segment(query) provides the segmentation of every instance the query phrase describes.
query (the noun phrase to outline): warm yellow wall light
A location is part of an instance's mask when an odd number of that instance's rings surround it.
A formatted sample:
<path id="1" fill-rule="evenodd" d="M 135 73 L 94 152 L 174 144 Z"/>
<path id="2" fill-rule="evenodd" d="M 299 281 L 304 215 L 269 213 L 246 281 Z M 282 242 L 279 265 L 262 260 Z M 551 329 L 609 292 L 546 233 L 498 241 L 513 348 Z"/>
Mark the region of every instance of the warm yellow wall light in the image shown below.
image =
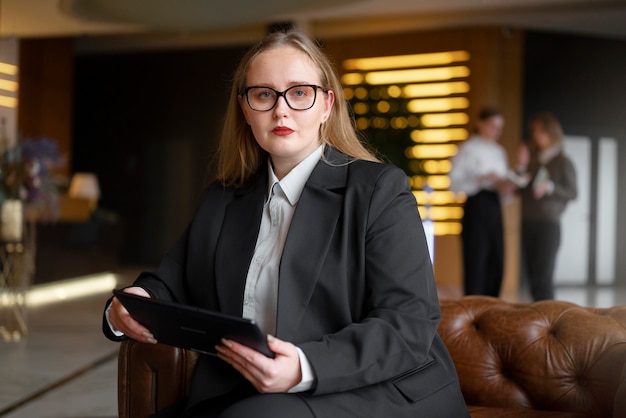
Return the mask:
<path id="1" fill-rule="evenodd" d="M 369 112 L 369 105 L 365 103 L 361 102 L 358 102 L 354 104 L 353 109 L 354 113 L 359 114 L 365 114 Z"/>
<path id="2" fill-rule="evenodd" d="M 2 79 L 0 79 L 0 90 L 3 90 L 12 92 L 16 92 L 18 88 L 18 83 L 14 81 Z"/>
<path id="3" fill-rule="evenodd" d="M 380 113 L 387 113 L 390 111 L 391 107 L 389 102 L 387 101 L 379 101 L 376 105 L 376 110 Z"/>
<path id="4" fill-rule="evenodd" d="M 436 53 L 352 59 L 344 61 L 343 68 L 349 72 L 341 77 L 348 100 L 358 100 L 362 102 L 353 103 L 357 126 L 360 130 L 373 129 L 411 129 L 411 139 L 419 145 L 407 148 L 405 154 L 408 159 L 408 169 L 415 174 L 408 178 L 417 200 L 421 215 L 434 220 L 435 235 L 459 234 L 461 230 L 460 220 L 463 215 L 462 203 L 465 196 L 458 196 L 449 190 L 450 181 L 448 175 L 451 168 L 450 158 L 458 152 L 456 143 L 466 139 L 469 134 L 467 127 L 470 119 L 466 111 L 470 105 L 467 95 L 471 85 L 465 80 L 471 73 L 466 63 L 471 58 L 467 50 Z M 393 98 L 409 99 L 406 110 L 411 113 L 407 116 L 396 113 L 397 102 Z M 428 186 L 432 190 L 424 193 L 423 188 Z"/>
<path id="5" fill-rule="evenodd" d="M 406 153 L 409 158 L 421 159 L 444 158 L 448 158 L 456 154 L 458 148 L 454 145 L 444 144 L 440 144 L 438 145 L 418 145 L 411 147 L 407 148 Z"/>
<path id="6" fill-rule="evenodd" d="M 394 129 L 403 130 L 401 129 L 406 129 L 409 125 L 409 123 L 408 118 L 400 116 L 398 117 L 392 117 L 390 123 L 391 127 Z"/>
<path id="7" fill-rule="evenodd" d="M 420 69 L 397 70 L 372 72 L 365 74 L 365 81 L 369 84 L 374 85 L 411 83 L 433 81 L 448 80 L 456 78 L 460 78 L 469 76 L 470 72 L 469 68 L 465 66 L 456 66 L 452 67 L 444 67 Z"/>
<path id="8" fill-rule="evenodd" d="M 438 163 L 445 160 L 409 160 L 409 169 L 414 173 L 420 173 L 422 176 L 413 176 L 421 179 L 423 175 L 440 174 L 444 174 L 448 171 L 444 171 L 442 165 Z M 425 182 L 421 181 L 411 185 L 415 188 L 420 189 L 424 186 Z"/>
<path id="9" fill-rule="evenodd" d="M 454 193 L 446 190 L 436 190 L 428 193 L 422 190 L 412 191 L 417 200 L 421 204 L 425 204 L 427 203 L 435 205 L 445 205 L 453 203 L 455 198 Z"/>
<path id="10" fill-rule="evenodd" d="M 411 84 L 404 87 L 402 91 L 403 97 L 407 98 L 426 97 L 449 96 L 447 95 L 467 93 L 470 90 L 469 83 L 462 81 L 456 82 L 433 83 L 417 84 Z"/>
<path id="11" fill-rule="evenodd" d="M 341 78 L 342 84 L 347 85 L 355 85 L 362 84 L 364 79 L 364 78 L 363 74 L 357 73 L 346 73 L 348 74 L 344 74 Z"/>
<path id="12" fill-rule="evenodd" d="M 387 88 L 387 93 L 390 97 L 397 98 L 401 96 L 402 94 L 402 89 L 398 86 L 392 85 Z"/>
<path id="13" fill-rule="evenodd" d="M 453 207 L 430 206 L 428 212 L 430 219 L 437 221 L 441 221 L 449 219 L 455 220 L 459 220 L 463 214 L 461 209 Z M 424 202 L 420 202 L 418 198 L 419 209 L 425 208 Z"/>
<path id="14" fill-rule="evenodd" d="M 9 75 L 16 75 L 18 71 L 18 67 L 15 65 L 2 62 L 0 62 L 0 73 L 3 73 Z"/>
<path id="15" fill-rule="evenodd" d="M 390 120 L 384 117 L 374 117 L 370 119 L 370 126 L 376 129 L 388 129 L 390 125 Z"/>
<path id="16" fill-rule="evenodd" d="M 446 175 L 431 175 L 429 176 L 428 177 L 428 184 L 434 189 L 448 189 L 450 185 L 450 180 L 448 176 Z"/>
<path id="17" fill-rule="evenodd" d="M 457 113 L 426 114 L 421 116 L 421 122 L 424 127 L 429 127 L 429 128 L 450 126 L 457 125 L 465 125 L 469 123 L 469 115 L 466 113 L 455 112 Z"/>
<path id="18" fill-rule="evenodd" d="M 435 225 L 435 236 L 452 235 L 459 235 L 462 230 L 462 225 L 458 222 L 436 222 Z"/>
<path id="19" fill-rule="evenodd" d="M 8 96 L 0 95 L 0 106 L 11 108 L 16 108 L 18 102 L 17 98 Z"/>
<path id="20" fill-rule="evenodd" d="M 362 100 L 364 100 L 368 98 L 369 96 L 369 92 L 367 88 L 363 87 L 357 87 L 354 91 L 354 95 L 357 99 Z"/>
<path id="21" fill-rule="evenodd" d="M 462 227 L 460 223 L 446 222 L 440 224 L 439 227 L 435 226 L 435 234 L 439 236 L 450 235 L 461 235 Z"/>
<path id="22" fill-rule="evenodd" d="M 442 112 L 451 110 L 464 109 L 469 108 L 469 100 L 464 97 L 453 97 L 449 98 L 427 99 L 415 99 L 410 101 L 407 105 L 408 110 L 413 113 L 436 112 Z"/>
<path id="23" fill-rule="evenodd" d="M 364 58 L 348 59 L 343 62 L 343 67 L 348 70 L 357 71 L 366 71 L 395 68 L 419 67 L 450 64 L 456 62 L 467 61 L 470 57 L 469 52 L 461 50 L 459 51 L 453 51 L 433 53 L 414 54 L 391 56 Z"/>
<path id="24" fill-rule="evenodd" d="M 423 171 L 430 174 L 444 174 L 449 172 L 451 168 L 451 162 L 448 160 L 422 160 L 421 163 Z"/>
<path id="25" fill-rule="evenodd" d="M 417 143 L 436 143 L 456 141 L 460 141 L 466 139 L 468 136 L 468 131 L 463 128 L 451 128 L 449 129 L 435 129 L 413 130 L 410 135 L 412 140 Z"/>

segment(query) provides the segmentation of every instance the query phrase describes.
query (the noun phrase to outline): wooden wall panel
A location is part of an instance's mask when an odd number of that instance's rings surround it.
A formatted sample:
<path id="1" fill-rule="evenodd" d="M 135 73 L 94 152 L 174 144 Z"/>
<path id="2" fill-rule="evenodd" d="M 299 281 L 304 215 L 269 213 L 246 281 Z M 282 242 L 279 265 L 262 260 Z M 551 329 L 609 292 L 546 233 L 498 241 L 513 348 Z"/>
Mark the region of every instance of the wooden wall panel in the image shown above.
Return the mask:
<path id="1" fill-rule="evenodd" d="M 67 163 L 65 167 L 59 169 L 59 174 L 68 176 L 71 159 L 72 138 L 73 89 L 74 73 L 73 40 L 69 38 L 53 38 L 51 39 L 25 39 L 20 42 L 19 59 L 19 104 L 17 122 L 17 126 L 22 138 L 36 138 L 45 137 L 53 139 L 58 143 L 60 152 L 66 157 Z"/>

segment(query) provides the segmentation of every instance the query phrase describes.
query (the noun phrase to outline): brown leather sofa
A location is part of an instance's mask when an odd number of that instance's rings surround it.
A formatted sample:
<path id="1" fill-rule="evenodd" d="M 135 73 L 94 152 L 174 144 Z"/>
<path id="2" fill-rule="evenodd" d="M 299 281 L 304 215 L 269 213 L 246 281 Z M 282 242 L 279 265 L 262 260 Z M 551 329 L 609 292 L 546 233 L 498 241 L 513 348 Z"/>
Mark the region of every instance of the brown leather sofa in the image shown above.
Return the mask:
<path id="1" fill-rule="evenodd" d="M 443 313 L 439 331 L 455 361 L 464 395 L 472 418 L 569 417 L 601 417 L 626 418 L 626 306 L 603 309 L 584 308 L 566 302 L 548 301 L 525 304 L 513 304 L 491 297 L 470 296 L 440 301 Z M 169 346 L 144 344 L 133 341 L 126 341 L 121 344 L 119 356 L 118 404 L 120 418 L 143 418 L 185 397 L 189 389 L 189 380 L 198 354 Z"/>

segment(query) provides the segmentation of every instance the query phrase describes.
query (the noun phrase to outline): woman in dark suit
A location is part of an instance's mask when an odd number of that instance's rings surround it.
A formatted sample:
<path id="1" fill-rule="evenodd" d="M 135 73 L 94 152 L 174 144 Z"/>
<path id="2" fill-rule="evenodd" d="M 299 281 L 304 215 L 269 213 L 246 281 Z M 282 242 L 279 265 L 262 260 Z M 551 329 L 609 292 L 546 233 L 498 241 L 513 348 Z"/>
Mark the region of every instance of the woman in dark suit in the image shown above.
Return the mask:
<path id="1" fill-rule="evenodd" d="M 319 46 L 298 32 L 273 33 L 247 53 L 236 71 L 219 151 L 217 179 L 206 188 L 191 224 L 154 272 L 143 272 L 127 292 L 255 319 L 268 337 L 268 345 L 277 356 L 273 359 L 233 341 L 223 340 L 218 356 L 201 356 L 197 364 L 190 395 L 180 417 L 331 417 L 468 417 L 454 365 L 436 330 L 441 316 L 427 245 L 416 203 L 402 170 L 380 162 L 361 145 L 352 123 L 339 79 Z M 104 333 L 112 339 L 132 338 L 155 344 L 154 336 L 131 317 L 114 297 L 107 306 Z M 158 416 L 179 416 L 171 410 Z"/>

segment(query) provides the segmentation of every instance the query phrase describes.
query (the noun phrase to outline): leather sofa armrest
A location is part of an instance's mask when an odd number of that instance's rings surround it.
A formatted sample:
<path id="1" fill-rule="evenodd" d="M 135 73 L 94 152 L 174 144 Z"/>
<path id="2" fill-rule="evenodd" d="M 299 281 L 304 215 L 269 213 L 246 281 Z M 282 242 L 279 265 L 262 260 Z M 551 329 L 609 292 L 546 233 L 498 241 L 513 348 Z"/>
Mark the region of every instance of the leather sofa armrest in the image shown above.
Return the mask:
<path id="1" fill-rule="evenodd" d="M 615 395 L 614 408 L 614 418 L 626 417 L 626 364 L 622 368 L 621 378 Z"/>
<path id="2" fill-rule="evenodd" d="M 186 350 L 161 344 L 156 345 L 143 343 L 133 340 L 121 342 L 118 359 L 118 410 L 120 418 L 144 418 L 162 409 L 180 402 L 188 396 L 191 379 L 197 357 L 196 353 Z"/>

